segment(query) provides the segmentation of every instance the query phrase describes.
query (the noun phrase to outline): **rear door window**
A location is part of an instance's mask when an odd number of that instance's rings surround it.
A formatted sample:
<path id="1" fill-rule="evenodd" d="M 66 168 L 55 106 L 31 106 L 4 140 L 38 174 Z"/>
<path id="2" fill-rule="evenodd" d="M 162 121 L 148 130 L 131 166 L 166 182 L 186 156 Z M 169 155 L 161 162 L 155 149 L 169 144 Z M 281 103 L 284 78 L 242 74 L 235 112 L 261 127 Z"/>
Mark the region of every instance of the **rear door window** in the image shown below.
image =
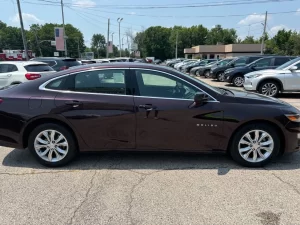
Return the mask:
<path id="1" fill-rule="evenodd" d="M 34 64 L 30 65 L 27 65 L 23 67 L 29 72 L 39 72 L 54 71 L 49 65 L 43 64 Z"/>
<path id="2" fill-rule="evenodd" d="M 77 61 L 75 60 L 77 59 L 66 59 L 64 60 L 63 61 L 64 65 L 67 67 L 79 66 L 81 64 Z"/>
<path id="3" fill-rule="evenodd" d="M 10 72 L 9 69 L 10 64 L 0 64 L 0 73 L 5 73 Z"/>
<path id="4" fill-rule="evenodd" d="M 262 57 L 250 57 L 249 59 L 249 63 L 251 63 L 261 58 Z"/>
<path id="5" fill-rule="evenodd" d="M 271 66 L 272 58 L 264 58 L 260 60 L 255 63 L 256 67 L 267 67 Z"/>
<path id="6" fill-rule="evenodd" d="M 281 58 L 275 58 L 274 66 L 279 66 L 289 61 L 290 59 L 287 57 L 283 57 Z"/>

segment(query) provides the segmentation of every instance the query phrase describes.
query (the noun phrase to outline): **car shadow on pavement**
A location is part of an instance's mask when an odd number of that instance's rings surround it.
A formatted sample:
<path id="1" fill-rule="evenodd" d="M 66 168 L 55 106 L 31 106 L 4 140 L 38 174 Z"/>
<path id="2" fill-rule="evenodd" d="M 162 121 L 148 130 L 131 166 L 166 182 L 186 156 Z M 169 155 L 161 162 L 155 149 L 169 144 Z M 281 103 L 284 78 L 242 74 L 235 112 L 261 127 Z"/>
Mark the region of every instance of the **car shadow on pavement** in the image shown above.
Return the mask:
<path id="1" fill-rule="evenodd" d="M 300 168 L 300 153 L 285 155 L 276 159 L 263 168 L 248 168 L 237 165 L 228 155 L 220 154 L 187 153 L 161 152 L 112 152 L 82 153 L 72 162 L 64 167 L 54 168 L 48 168 L 40 165 L 28 150 L 24 150 L 14 149 L 5 157 L 2 163 L 3 166 L 18 168 L 26 168 L 38 170 L 57 170 L 62 171 L 69 170 L 101 170 L 103 169 L 118 170 L 193 170 L 212 169 L 217 170 L 218 175 L 226 175 L 231 170 L 241 169 L 246 170 L 294 170 Z"/>

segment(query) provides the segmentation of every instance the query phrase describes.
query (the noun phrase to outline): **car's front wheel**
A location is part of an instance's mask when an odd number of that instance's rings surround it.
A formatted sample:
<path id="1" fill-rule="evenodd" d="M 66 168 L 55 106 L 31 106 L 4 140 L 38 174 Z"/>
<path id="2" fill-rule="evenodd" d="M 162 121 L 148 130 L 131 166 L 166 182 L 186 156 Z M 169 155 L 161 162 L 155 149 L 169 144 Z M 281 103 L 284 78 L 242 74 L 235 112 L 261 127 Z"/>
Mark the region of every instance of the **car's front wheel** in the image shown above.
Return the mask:
<path id="1" fill-rule="evenodd" d="M 219 72 L 217 75 L 217 80 L 223 82 L 225 81 L 225 76 L 224 72 Z"/>
<path id="2" fill-rule="evenodd" d="M 277 82 L 270 80 L 271 81 L 266 81 L 264 82 L 260 85 L 258 90 L 260 94 L 262 94 L 267 96 L 274 97 L 278 95 L 279 91 L 279 86 Z"/>
<path id="3" fill-rule="evenodd" d="M 233 138 L 230 149 L 229 149 L 232 157 L 235 161 L 244 166 L 251 167 L 260 167 L 265 165 L 278 155 L 280 147 L 280 139 L 278 134 L 274 128 L 267 124 L 260 123 L 254 124 L 247 125 L 243 127 L 237 132 Z"/>
<path id="4" fill-rule="evenodd" d="M 75 139 L 69 130 L 64 127 L 57 124 L 49 123 L 48 124 L 44 124 L 37 127 L 32 131 L 29 137 L 28 144 L 29 149 L 41 164 L 46 166 L 53 167 L 63 166 L 70 162 L 76 156 L 77 152 L 77 147 Z"/>
<path id="5" fill-rule="evenodd" d="M 207 69 L 204 73 L 204 77 L 207 78 L 211 77 L 210 76 L 210 71 L 208 70 Z"/>
<path id="6" fill-rule="evenodd" d="M 238 87 L 242 87 L 244 83 L 244 77 L 240 75 L 237 76 L 236 76 L 233 78 L 233 82 L 231 82 L 235 85 L 234 86 Z"/>
<path id="7" fill-rule="evenodd" d="M 196 76 L 200 76 L 199 70 L 196 70 L 195 73 Z"/>

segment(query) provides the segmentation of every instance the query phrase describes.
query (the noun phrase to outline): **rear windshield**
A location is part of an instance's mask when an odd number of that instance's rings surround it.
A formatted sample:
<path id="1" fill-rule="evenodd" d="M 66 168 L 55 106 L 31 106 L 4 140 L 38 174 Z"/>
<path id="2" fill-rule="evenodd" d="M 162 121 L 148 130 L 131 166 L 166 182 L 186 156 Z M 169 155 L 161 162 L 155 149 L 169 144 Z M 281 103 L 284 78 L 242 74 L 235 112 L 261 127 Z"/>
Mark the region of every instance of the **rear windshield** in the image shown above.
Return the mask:
<path id="1" fill-rule="evenodd" d="M 70 67 L 82 65 L 77 61 L 75 60 L 77 59 L 66 59 L 64 60 L 63 61 L 65 65 L 65 66 Z"/>
<path id="2" fill-rule="evenodd" d="M 23 67 L 29 72 L 41 72 L 50 71 L 54 71 L 49 65 L 43 64 L 34 64 L 30 65 L 27 65 Z"/>

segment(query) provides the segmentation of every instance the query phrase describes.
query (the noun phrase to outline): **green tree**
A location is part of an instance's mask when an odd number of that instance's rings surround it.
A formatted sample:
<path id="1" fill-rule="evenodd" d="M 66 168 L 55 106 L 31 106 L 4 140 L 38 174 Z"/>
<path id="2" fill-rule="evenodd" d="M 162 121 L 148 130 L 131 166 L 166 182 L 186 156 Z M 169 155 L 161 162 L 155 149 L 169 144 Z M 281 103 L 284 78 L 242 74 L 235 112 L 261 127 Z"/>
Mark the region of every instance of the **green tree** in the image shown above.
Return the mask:
<path id="1" fill-rule="evenodd" d="M 207 36 L 206 43 L 206 44 L 213 45 L 220 43 L 225 44 L 233 44 L 237 42 L 237 34 L 235 29 L 223 29 L 221 25 L 217 25 L 209 31 Z"/>
<path id="2" fill-rule="evenodd" d="M 26 35 L 27 35 L 28 47 L 34 51 L 38 57 L 40 54 L 40 49 L 43 56 L 52 56 L 56 50 L 55 46 L 51 46 L 51 40 L 55 40 L 54 33 L 54 28 L 63 26 L 60 24 L 45 23 L 47 24 L 41 25 L 35 24 L 31 25 L 29 30 Z M 67 37 L 68 37 L 66 41 L 67 45 L 68 55 L 70 57 L 80 57 L 80 53 L 84 52 L 86 47 L 85 48 L 84 42 L 83 35 L 80 30 L 76 28 L 70 24 L 66 24 L 65 28 Z M 60 56 L 64 56 L 64 52 L 60 52 Z M 79 52 L 77 51 L 79 46 Z"/>
<path id="3" fill-rule="evenodd" d="M 252 36 L 248 36 L 242 41 L 240 42 L 243 44 L 255 44 L 259 43 L 259 41 L 254 39 L 254 37 Z"/>
<path id="4" fill-rule="evenodd" d="M 91 48 L 95 55 L 96 56 L 99 58 L 105 57 L 106 55 L 106 41 L 104 35 L 100 34 L 95 34 L 92 36 L 91 47 Z"/>

